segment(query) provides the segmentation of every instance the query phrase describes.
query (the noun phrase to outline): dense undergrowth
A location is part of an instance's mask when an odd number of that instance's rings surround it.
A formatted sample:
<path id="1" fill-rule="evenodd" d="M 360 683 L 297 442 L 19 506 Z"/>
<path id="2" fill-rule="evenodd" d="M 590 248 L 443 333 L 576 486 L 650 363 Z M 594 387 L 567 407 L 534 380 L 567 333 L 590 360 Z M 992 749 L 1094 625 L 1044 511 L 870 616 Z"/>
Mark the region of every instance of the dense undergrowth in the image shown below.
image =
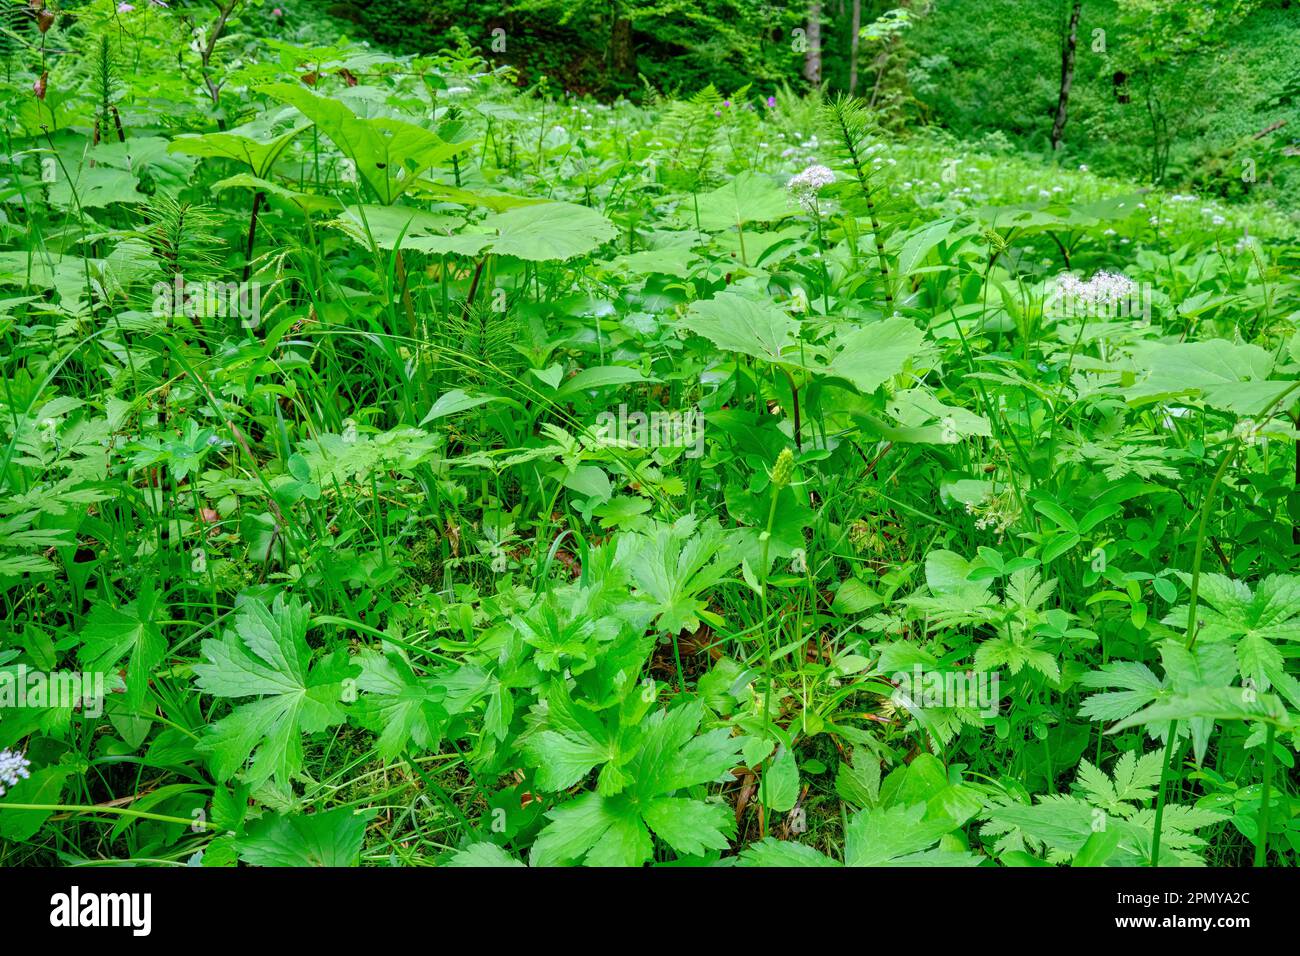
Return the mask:
<path id="1" fill-rule="evenodd" d="M 0 274 L 0 863 L 495 865 L 1294 865 L 1300 852 L 1300 804 L 1293 767 L 1300 736 L 1300 533 L 1296 221 L 1277 209 L 1216 203 L 921 137 L 897 143 L 856 100 L 717 94 L 612 107 L 519 91 L 466 48 L 402 58 L 346 42 L 260 40 L 239 22 L 206 52 L 177 12 L 144 2 L 33 22 L 5 83 Z"/>

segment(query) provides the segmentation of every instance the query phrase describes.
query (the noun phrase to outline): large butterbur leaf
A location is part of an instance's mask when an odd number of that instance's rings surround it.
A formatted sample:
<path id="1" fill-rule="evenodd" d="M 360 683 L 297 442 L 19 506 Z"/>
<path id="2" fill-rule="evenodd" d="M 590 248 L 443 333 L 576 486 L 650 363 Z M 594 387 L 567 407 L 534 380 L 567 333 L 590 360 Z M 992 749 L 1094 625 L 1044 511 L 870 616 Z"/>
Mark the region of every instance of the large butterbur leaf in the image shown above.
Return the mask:
<path id="1" fill-rule="evenodd" d="M 531 261 L 566 260 L 589 253 L 618 235 L 617 227 L 599 212 L 586 206 L 565 202 L 551 202 L 512 208 L 489 217 L 482 225 L 483 229 L 496 237 L 490 242 L 493 253 Z"/>
<path id="2" fill-rule="evenodd" d="M 800 327 L 797 321 L 771 303 L 756 301 L 736 292 L 727 291 L 709 300 L 694 302 L 678 326 L 707 339 L 720 349 L 747 355 L 769 362 L 780 362 L 789 359 Z"/>
<path id="3" fill-rule="evenodd" d="M 902 370 L 906 362 L 921 351 L 925 334 L 909 320 L 900 317 L 869 324 L 839 334 L 833 343 L 836 351 L 827 370 L 831 374 L 849 381 L 861 392 L 870 393 Z"/>
<path id="4" fill-rule="evenodd" d="M 1212 407 L 1244 415 L 1260 414 L 1294 383 L 1270 379 L 1274 364 L 1272 354 L 1257 345 L 1232 343 L 1221 339 L 1207 341 L 1167 344 L 1142 344 L 1135 350 L 1134 363 L 1140 371 L 1137 381 L 1125 390 L 1125 396 L 1132 405 L 1178 398 L 1195 398 Z"/>
<path id="5" fill-rule="evenodd" d="M 729 182 L 715 190 L 698 197 L 697 204 L 700 228 L 713 231 L 742 226 L 747 223 L 772 221 L 789 215 L 794 211 L 786 192 L 764 175 L 747 171 L 741 173 Z"/>
<path id="6" fill-rule="evenodd" d="M 433 254 L 475 255 L 492 242 L 492 236 L 476 233 L 451 233 L 460 224 L 459 220 L 405 205 L 390 205 L 363 204 L 348 207 L 334 224 L 357 242 L 366 247 L 373 245 L 382 250 L 407 249 Z"/>

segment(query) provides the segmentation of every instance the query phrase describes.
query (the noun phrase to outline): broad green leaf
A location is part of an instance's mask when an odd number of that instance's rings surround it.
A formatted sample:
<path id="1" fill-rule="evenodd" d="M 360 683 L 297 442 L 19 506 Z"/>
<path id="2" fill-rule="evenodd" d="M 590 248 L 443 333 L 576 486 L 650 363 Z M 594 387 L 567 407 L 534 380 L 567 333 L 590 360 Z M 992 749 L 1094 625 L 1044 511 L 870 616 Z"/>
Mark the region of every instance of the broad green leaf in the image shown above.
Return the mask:
<path id="1" fill-rule="evenodd" d="M 494 253 L 532 261 L 563 261 L 592 252 L 601 245 L 617 236 L 618 228 L 597 211 L 586 206 L 565 202 L 549 202 L 513 208 L 489 217 L 481 225 L 484 230 L 497 237 L 491 240 L 491 249 Z"/>
<path id="2" fill-rule="evenodd" d="M 168 151 L 196 156 L 230 159 L 246 165 L 253 176 L 260 179 L 266 178 L 274 164 L 295 136 L 310 125 L 291 110 L 282 109 L 273 114 L 269 114 L 231 129 L 200 134 L 184 134 L 177 137 L 170 144 Z"/>
<path id="3" fill-rule="evenodd" d="M 837 335 L 834 341 L 835 354 L 826 370 L 829 374 L 846 379 L 864 394 L 870 393 L 902 370 L 906 362 L 921 352 L 925 334 L 906 318 L 892 318 L 863 326 Z"/>
<path id="4" fill-rule="evenodd" d="M 285 201 L 304 214 L 333 211 L 340 208 L 340 202 L 333 197 L 297 191 L 274 182 L 256 177 L 246 173 L 240 173 L 215 183 L 211 187 L 213 193 L 218 193 L 231 188 L 245 189 L 265 194 Z"/>
<path id="5" fill-rule="evenodd" d="M 747 355 L 769 362 L 778 363 L 790 358 L 786 353 L 792 351 L 799 329 L 799 323 L 785 312 L 768 302 L 755 301 L 737 292 L 726 291 L 711 299 L 692 303 L 685 318 L 679 321 L 679 327 L 709 339 L 720 349 Z"/>
<path id="6" fill-rule="evenodd" d="M 448 143 L 430 131 L 407 121 L 390 118 L 360 118 L 343 102 L 311 92 L 306 86 L 277 83 L 263 87 L 263 92 L 295 107 L 318 127 L 355 165 L 357 178 L 365 184 L 380 203 L 390 205 L 425 172 L 470 147 L 468 142 Z"/>
<path id="7" fill-rule="evenodd" d="M 392 760 L 399 756 L 410 742 L 425 751 L 434 749 L 441 737 L 443 720 L 448 716 L 440 704 L 446 693 L 433 678 L 417 676 L 403 657 L 396 653 L 384 655 L 368 650 L 357 655 L 357 662 L 362 670 L 356 686 L 361 693 L 353 711 L 362 725 L 380 733 L 377 749 L 383 759 Z"/>
<path id="8" fill-rule="evenodd" d="M 1128 402 L 1135 404 L 1188 396 L 1198 398 L 1210 406 L 1244 415 L 1259 414 L 1290 386 L 1290 382 L 1268 380 L 1273 368 L 1273 356 L 1258 345 L 1232 343 L 1225 340 L 1215 340 L 1169 344 L 1143 344 L 1134 351 L 1134 362 L 1137 368 L 1145 371 L 1134 385 L 1124 390 Z"/>
<path id="9" fill-rule="evenodd" d="M 909 275 L 916 267 L 922 264 L 931 251 L 935 248 L 948 236 L 955 224 L 955 220 L 941 220 L 924 225 L 913 232 L 905 241 L 899 253 L 899 274 L 903 276 Z"/>
<path id="10" fill-rule="evenodd" d="M 792 214 L 794 210 L 786 192 L 765 175 L 747 170 L 714 191 L 697 196 L 699 224 L 703 230 L 715 231 L 736 227 L 755 221 L 764 222 L 776 220 Z M 683 214 L 689 219 L 693 219 L 694 210 L 688 201 L 683 206 Z"/>
<path id="11" fill-rule="evenodd" d="M 456 853 L 446 865 L 450 867 L 466 868 L 503 867 L 524 867 L 523 863 L 513 857 L 501 847 L 496 844 L 488 842 L 477 842 Z"/>

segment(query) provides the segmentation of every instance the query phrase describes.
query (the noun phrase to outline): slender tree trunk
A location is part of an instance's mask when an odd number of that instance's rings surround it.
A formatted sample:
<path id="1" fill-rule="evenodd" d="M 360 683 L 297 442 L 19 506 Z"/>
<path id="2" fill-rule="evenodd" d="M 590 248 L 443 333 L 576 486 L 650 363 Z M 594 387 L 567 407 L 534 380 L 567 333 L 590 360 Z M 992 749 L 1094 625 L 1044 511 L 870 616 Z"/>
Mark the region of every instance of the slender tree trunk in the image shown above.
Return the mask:
<path id="1" fill-rule="evenodd" d="M 611 32 L 609 57 L 611 71 L 616 78 L 627 80 L 635 78 L 635 53 L 633 44 L 632 23 L 623 10 L 618 10 L 615 16 Z"/>
<path id="2" fill-rule="evenodd" d="M 1056 114 L 1051 133 L 1051 143 L 1053 151 L 1060 148 L 1063 132 L 1067 121 L 1069 97 L 1074 76 L 1078 25 L 1081 13 L 1082 0 L 1074 0 L 1066 32 L 1062 44 L 1062 56 L 1060 90 Z"/>
<path id="3" fill-rule="evenodd" d="M 861 0 L 853 0 L 852 4 L 849 91 L 850 95 L 855 95 L 858 78 L 858 71 L 861 18 Z"/>
<path id="4" fill-rule="evenodd" d="M 806 32 L 807 48 L 805 56 L 804 75 L 808 82 L 814 85 L 820 85 L 822 77 L 821 33 L 821 21 L 822 5 L 821 0 L 812 0 L 810 5 Z"/>

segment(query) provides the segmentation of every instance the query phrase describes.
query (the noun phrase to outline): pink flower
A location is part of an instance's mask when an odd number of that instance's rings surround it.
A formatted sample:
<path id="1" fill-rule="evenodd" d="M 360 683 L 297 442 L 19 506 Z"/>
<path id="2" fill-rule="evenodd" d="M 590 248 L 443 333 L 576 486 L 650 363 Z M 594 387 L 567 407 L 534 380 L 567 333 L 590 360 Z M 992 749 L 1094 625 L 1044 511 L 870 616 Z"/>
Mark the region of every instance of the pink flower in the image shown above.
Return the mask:
<path id="1" fill-rule="evenodd" d="M 766 105 L 770 108 L 774 108 L 776 105 L 776 100 L 775 96 L 769 96 L 766 100 Z"/>
<path id="2" fill-rule="evenodd" d="M 118 3 L 117 10 L 118 13 L 127 13 L 131 12 L 135 9 L 133 5 L 126 2 Z"/>
<path id="3" fill-rule="evenodd" d="M 283 16 L 281 8 L 276 7 L 271 12 L 271 16 L 277 18 Z"/>

